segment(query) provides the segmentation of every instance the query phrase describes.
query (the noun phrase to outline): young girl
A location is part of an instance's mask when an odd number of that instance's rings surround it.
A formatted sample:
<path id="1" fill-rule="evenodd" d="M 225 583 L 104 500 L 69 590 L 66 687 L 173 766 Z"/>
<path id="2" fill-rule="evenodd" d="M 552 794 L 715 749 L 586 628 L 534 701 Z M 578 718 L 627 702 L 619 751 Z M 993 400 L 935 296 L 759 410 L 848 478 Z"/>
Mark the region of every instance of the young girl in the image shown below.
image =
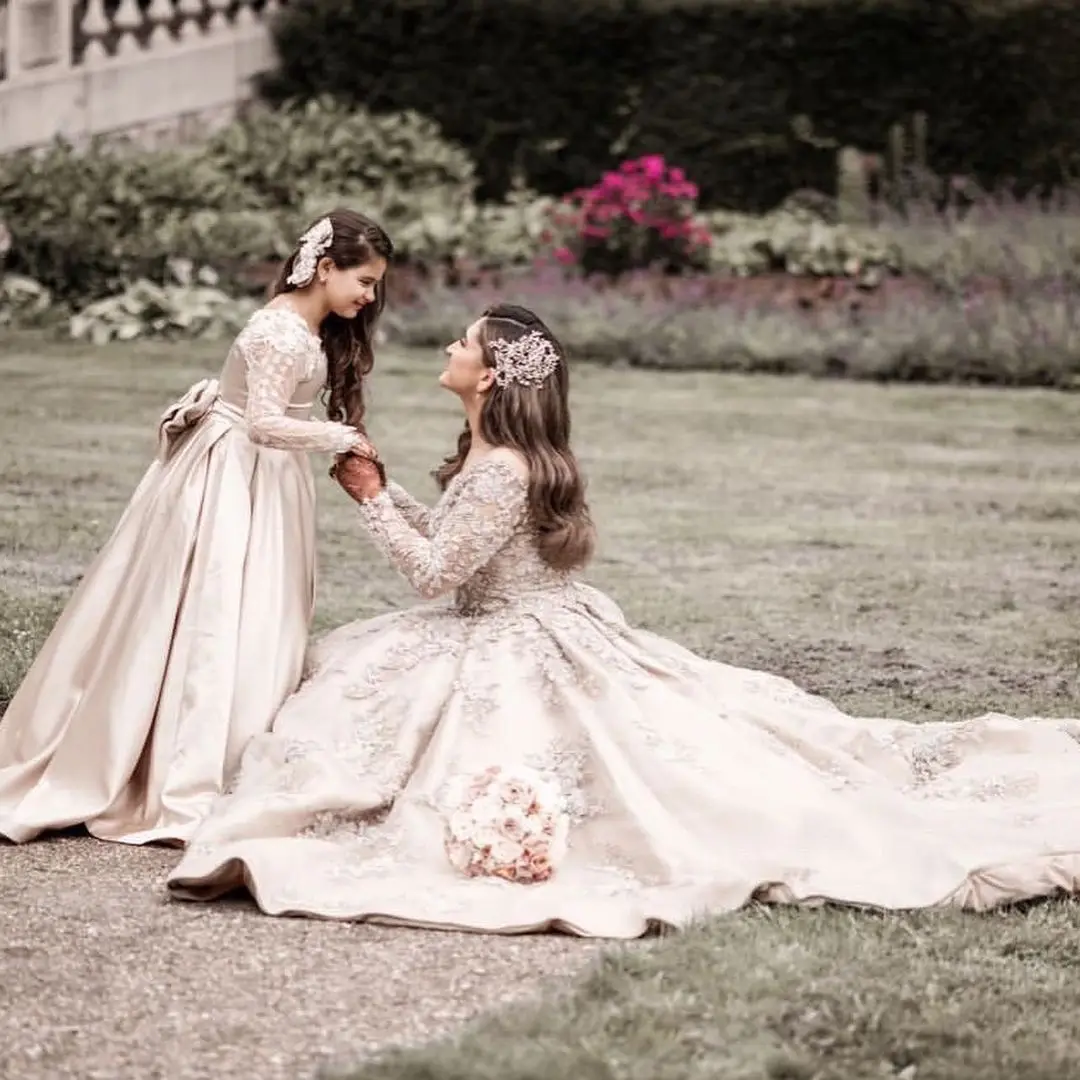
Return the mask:
<path id="1" fill-rule="evenodd" d="M 444 495 L 429 513 L 386 483 L 372 463 L 349 455 L 337 467 L 341 483 L 359 503 L 359 521 L 374 543 L 422 596 L 453 598 L 342 627 L 320 645 L 313 674 L 279 711 L 271 732 L 251 739 L 233 789 L 205 818 L 168 882 L 175 897 L 203 901 L 246 886 L 264 911 L 513 934 L 553 927 L 582 935 L 624 938 L 762 901 L 813 904 L 824 900 L 889 909 L 948 906 L 978 910 L 1080 888 L 1080 724 L 989 715 L 962 723 L 916 723 L 850 716 L 777 676 L 701 659 L 671 641 L 628 625 L 614 601 L 572 577 L 591 552 L 593 537 L 580 474 L 570 447 L 566 356 L 532 312 L 502 306 L 490 310 L 450 347 L 441 384 L 461 397 L 469 423 L 457 450 L 438 472 Z"/>
<path id="2" fill-rule="evenodd" d="M 357 212 L 338 209 L 311 225 L 283 267 L 269 304 L 255 313 L 230 348 L 219 380 L 203 380 L 163 415 L 159 429 L 159 452 L 102 551 L 87 572 L 0 722 L 0 836 L 22 843 L 47 830 L 82 824 L 96 837 L 136 844 L 157 841 L 185 842 L 226 782 L 250 736 L 264 731 L 300 679 L 314 600 L 314 484 L 308 453 L 369 452 L 363 432 L 364 379 L 373 366 L 372 336 L 384 302 L 383 279 L 394 248 L 383 229 Z M 313 403 L 325 388 L 329 421 L 311 419 Z"/>

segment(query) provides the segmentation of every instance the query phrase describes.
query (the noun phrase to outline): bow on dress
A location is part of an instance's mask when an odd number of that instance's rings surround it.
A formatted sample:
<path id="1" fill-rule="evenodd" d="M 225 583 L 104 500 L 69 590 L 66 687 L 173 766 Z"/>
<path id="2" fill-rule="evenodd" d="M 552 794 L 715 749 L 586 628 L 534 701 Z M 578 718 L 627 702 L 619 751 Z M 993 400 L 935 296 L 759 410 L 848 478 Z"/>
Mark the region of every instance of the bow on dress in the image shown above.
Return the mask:
<path id="1" fill-rule="evenodd" d="M 217 379 L 206 378 L 196 383 L 179 399 L 167 408 L 161 416 L 158 427 L 158 459 L 165 464 L 172 455 L 181 437 L 191 430 L 209 411 L 218 397 L 219 383 Z"/>

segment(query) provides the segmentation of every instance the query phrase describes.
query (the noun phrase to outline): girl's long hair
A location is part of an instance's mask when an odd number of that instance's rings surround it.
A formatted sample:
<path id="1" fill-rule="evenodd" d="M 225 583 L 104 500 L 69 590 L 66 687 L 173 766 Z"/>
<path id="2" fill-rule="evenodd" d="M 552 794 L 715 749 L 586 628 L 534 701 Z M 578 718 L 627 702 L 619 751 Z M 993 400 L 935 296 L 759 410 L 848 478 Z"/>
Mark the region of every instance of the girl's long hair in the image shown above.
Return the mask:
<path id="1" fill-rule="evenodd" d="M 364 382 L 374 365 L 374 338 L 377 321 L 385 306 L 385 278 L 375 286 L 375 301 L 365 306 L 354 319 L 346 319 L 331 312 L 320 325 L 320 336 L 329 365 L 325 398 L 328 419 L 346 423 L 363 432 L 365 409 Z M 331 259 L 338 269 L 351 269 L 379 257 L 389 262 L 393 256 L 393 244 L 386 232 L 376 223 L 362 214 L 348 209 L 336 209 L 327 214 L 333 228 L 333 240 L 323 256 Z M 284 263 L 271 289 L 272 297 L 298 289 L 287 281 L 300 250 L 299 244 Z"/>

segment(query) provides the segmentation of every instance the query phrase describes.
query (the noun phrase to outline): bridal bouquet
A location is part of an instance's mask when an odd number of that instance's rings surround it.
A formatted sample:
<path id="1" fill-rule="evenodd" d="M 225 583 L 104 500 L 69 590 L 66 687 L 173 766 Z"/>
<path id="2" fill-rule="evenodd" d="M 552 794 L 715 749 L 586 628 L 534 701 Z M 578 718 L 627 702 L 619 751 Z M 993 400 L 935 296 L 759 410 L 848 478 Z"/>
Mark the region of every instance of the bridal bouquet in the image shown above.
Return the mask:
<path id="1" fill-rule="evenodd" d="M 459 798 L 447 814 L 445 844 L 450 863 L 459 871 L 471 877 L 489 876 L 521 884 L 539 883 L 550 879 L 567 846 L 568 818 L 563 808 L 561 791 L 533 770 L 523 767 L 507 768 L 493 766 L 465 780 Z"/>

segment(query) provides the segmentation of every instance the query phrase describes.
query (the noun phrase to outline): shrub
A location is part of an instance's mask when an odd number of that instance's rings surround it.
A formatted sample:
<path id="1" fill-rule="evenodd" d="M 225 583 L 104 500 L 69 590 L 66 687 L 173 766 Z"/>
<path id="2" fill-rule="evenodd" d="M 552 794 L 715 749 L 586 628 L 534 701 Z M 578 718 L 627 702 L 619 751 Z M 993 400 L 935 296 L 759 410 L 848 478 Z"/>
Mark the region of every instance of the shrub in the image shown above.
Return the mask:
<path id="1" fill-rule="evenodd" d="M 575 191 L 563 199 L 554 218 L 561 241 L 554 254 L 564 264 L 576 263 L 587 273 L 617 275 L 633 269 L 656 268 L 668 273 L 706 264 L 710 232 L 695 220 L 697 189 L 681 169 L 669 167 L 661 155 L 650 155 L 622 163 L 617 170 L 609 171 L 593 186 Z"/>
<path id="2" fill-rule="evenodd" d="M 292 216 L 292 233 L 297 234 L 304 224 L 331 205 L 352 205 L 369 214 L 385 228 L 395 243 L 395 264 L 438 264 L 450 267 L 462 256 L 467 247 L 469 230 L 477 215 L 477 206 L 468 195 L 444 187 L 410 191 L 389 183 L 379 189 L 339 189 L 310 192 L 302 205 L 302 212 Z"/>
<path id="3" fill-rule="evenodd" d="M 349 106 L 324 95 L 304 103 L 287 103 L 277 110 L 255 109 L 247 116 L 217 132 L 202 149 L 207 162 L 235 185 L 251 193 L 264 208 L 300 209 L 312 192 L 355 192 L 368 195 L 392 188 L 399 198 L 426 192 L 450 193 L 454 198 L 472 199 L 475 188 L 474 166 L 466 150 L 444 138 L 436 123 L 412 111 L 375 115 L 361 106 Z"/>
<path id="4" fill-rule="evenodd" d="M 115 294 L 128 281 L 142 277 L 161 281 L 169 258 L 177 254 L 176 240 L 199 212 L 233 213 L 252 203 L 251 196 L 194 149 L 153 151 L 95 142 L 83 151 L 59 142 L 41 151 L 20 151 L 0 157 L 0 208 L 14 240 L 8 262 L 10 270 L 38 280 L 60 301 L 71 302 Z"/>
<path id="5" fill-rule="evenodd" d="M 509 269 L 533 263 L 550 245 L 551 220 L 556 201 L 552 197 L 539 195 L 518 182 L 503 202 L 479 204 L 464 246 L 463 261 L 473 267 L 484 269 Z"/>
<path id="6" fill-rule="evenodd" d="M 169 265 L 170 280 L 162 284 L 143 279 L 130 283 L 121 293 L 91 303 L 72 317 L 69 325 L 70 337 L 98 345 L 141 338 L 184 339 L 228 337 L 238 332 L 254 309 L 254 303 L 239 301 L 219 288 L 216 274 L 208 268 L 197 269 L 185 260 L 172 260 Z"/>
<path id="7" fill-rule="evenodd" d="M 423 259 L 453 259 L 467 243 L 462 239 L 475 216 L 473 167 L 463 150 L 442 138 L 434 124 L 414 114 L 378 117 L 322 99 L 271 113 L 263 109 L 226 127 L 202 146 L 176 150 L 154 150 L 97 141 L 84 151 L 62 143 L 0 157 L 0 212 L 14 236 L 9 269 L 40 281 L 61 303 L 74 304 L 118 295 L 131 281 L 167 282 L 169 259 L 179 258 L 215 268 L 229 287 L 242 288 L 244 267 L 286 255 L 307 218 L 344 199 L 399 227 L 405 253 Z"/>
<path id="8" fill-rule="evenodd" d="M 460 0 L 310 0 L 288 6 L 274 30 L 280 65 L 263 86 L 272 101 L 331 94 L 379 113 L 410 108 L 434 119 L 446 135 L 467 147 L 477 164 L 483 198 L 502 196 L 516 170 L 541 192 L 558 196 L 587 184 L 622 158 L 664 152 L 700 184 L 703 206 L 764 213 L 799 186 L 835 192 L 837 149 L 847 145 L 883 153 L 891 126 L 919 111 L 929 115 L 929 159 L 941 173 L 973 175 L 991 189 L 1014 177 L 1027 187 L 1074 173 L 1080 148 L 1080 12 L 1062 0 L 1005 5 L 961 0 L 591 0 L 471 0 L 464 18 Z"/>
<path id="9" fill-rule="evenodd" d="M 751 282 L 711 277 L 666 278 L 648 274 L 627 275 L 617 286 L 549 271 L 539 274 L 480 278 L 467 288 L 432 287 L 410 303 L 389 309 L 385 324 L 392 339 L 408 345 L 435 346 L 452 339 L 481 309 L 498 300 L 521 303 L 540 311 L 578 360 L 658 368 L 756 371 L 879 380 L 988 383 L 1080 388 L 1080 293 L 1067 282 L 1006 290 L 985 287 L 962 298 L 943 294 L 928 286 L 897 278 L 869 296 L 855 288 L 834 298 L 794 289 L 789 279 L 762 279 L 760 288 L 750 289 Z"/>
<path id="10" fill-rule="evenodd" d="M 713 236 L 708 251 L 708 268 L 715 272 L 743 277 L 779 273 L 795 276 L 852 278 L 866 288 L 876 287 L 887 274 L 901 273 L 906 267 L 902 233 L 886 232 L 875 228 L 830 224 L 808 210 L 784 206 L 770 214 L 757 216 L 718 212 L 705 215 L 704 222 Z"/>
<path id="11" fill-rule="evenodd" d="M 896 251 L 904 273 L 925 277 L 949 291 L 962 291 L 969 282 L 982 279 L 994 279 L 1022 284 L 1066 280 L 1077 281 L 1080 276 L 1080 203 L 1076 198 L 1063 195 L 1048 209 L 1035 200 L 1019 201 L 1007 198 L 987 199 L 968 209 L 962 216 L 944 220 L 931 208 L 916 208 L 903 219 L 887 220 L 871 233 Z"/>
<path id="12" fill-rule="evenodd" d="M 31 278 L 14 274 L 0 274 L 0 327 L 34 325 L 42 322 L 47 318 L 52 305 L 52 297 L 46 288 Z"/>
<path id="13" fill-rule="evenodd" d="M 392 183 L 366 191 L 308 193 L 302 214 L 296 216 L 296 228 L 328 205 L 353 204 L 366 210 L 388 230 L 395 244 L 395 265 L 410 264 L 420 267 L 465 272 L 478 268 L 498 269 L 531 264 L 548 245 L 554 200 L 517 186 L 505 201 L 498 203 L 477 203 L 469 192 L 446 187 L 408 191 Z"/>

